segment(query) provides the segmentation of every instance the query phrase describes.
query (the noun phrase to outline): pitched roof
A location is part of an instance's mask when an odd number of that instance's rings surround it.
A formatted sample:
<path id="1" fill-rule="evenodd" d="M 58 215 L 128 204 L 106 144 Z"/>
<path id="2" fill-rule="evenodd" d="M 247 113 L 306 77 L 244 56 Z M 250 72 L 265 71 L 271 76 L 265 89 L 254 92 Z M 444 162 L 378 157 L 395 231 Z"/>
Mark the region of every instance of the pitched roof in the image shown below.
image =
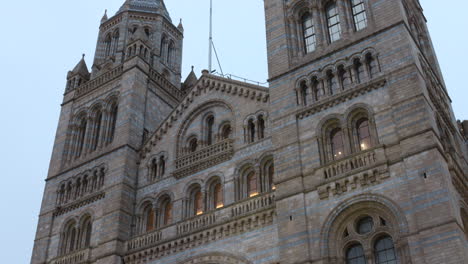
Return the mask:
<path id="1" fill-rule="evenodd" d="M 84 59 L 84 53 L 83 56 L 81 60 L 79 62 L 74 68 L 71 72 L 73 74 L 78 74 L 83 76 L 84 77 L 88 77 L 90 73 L 89 72 L 88 68 Z"/>
<path id="2" fill-rule="evenodd" d="M 171 21 L 171 19 L 165 5 L 163 0 L 126 0 L 125 2 L 119 10 L 118 13 L 120 13 L 126 11 L 131 11 L 144 12 L 156 14 L 159 14 L 165 17 L 170 21 Z"/>

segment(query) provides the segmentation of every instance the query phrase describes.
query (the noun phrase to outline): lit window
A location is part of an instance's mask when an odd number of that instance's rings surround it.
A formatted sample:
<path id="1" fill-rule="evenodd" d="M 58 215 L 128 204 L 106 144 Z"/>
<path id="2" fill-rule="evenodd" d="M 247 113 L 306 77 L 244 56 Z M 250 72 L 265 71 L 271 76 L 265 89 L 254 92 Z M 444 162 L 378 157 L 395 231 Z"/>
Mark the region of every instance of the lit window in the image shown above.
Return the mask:
<path id="1" fill-rule="evenodd" d="M 344 156 L 344 148 L 343 133 L 341 129 L 339 128 L 337 128 L 332 131 L 330 139 L 331 139 L 331 147 L 332 151 L 333 159 L 337 160 Z"/>
<path id="2" fill-rule="evenodd" d="M 364 118 L 357 122 L 357 131 L 359 142 L 359 146 L 362 151 L 369 149 L 371 146 L 371 139 L 368 119 Z"/>
<path id="3" fill-rule="evenodd" d="M 169 201 L 167 201 L 165 206 L 164 209 L 164 225 L 168 225 L 172 223 L 172 203 Z"/>
<path id="4" fill-rule="evenodd" d="M 302 20 L 302 26 L 305 49 L 305 53 L 310 53 L 314 51 L 316 48 L 316 37 L 315 28 L 313 22 L 313 18 L 311 14 L 307 13 L 303 15 Z"/>
<path id="5" fill-rule="evenodd" d="M 250 172 L 248 176 L 247 175 L 248 191 L 248 196 L 251 197 L 257 196 L 259 194 L 258 190 L 258 186 L 257 179 L 255 172 Z"/>
<path id="6" fill-rule="evenodd" d="M 328 6 L 326 10 L 328 27 L 330 42 L 334 42 L 340 39 L 341 37 L 341 28 L 339 15 L 337 5 L 334 3 Z"/>
<path id="7" fill-rule="evenodd" d="M 203 214 L 203 198 L 202 194 L 200 190 L 199 190 L 195 193 L 194 198 L 194 207 L 195 215 L 199 215 Z"/>
<path id="8" fill-rule="evenodd" d="M 149 232 L 154 230 L 155 228 L 155 213 L 153 208 L 151 207 L 150 206 L 147 210 L 146 215 L 146 231 Z"/>
<path id="9" fill-rule="evenodd" d="M 221 208 L 224 206 L 223 201 L 223 194 L 222 187 L 220 183 L 218 183 L 214 188 L 214 204 L 216 209 Z"/>
<path id="10" fill-rule="evenodd" d="M 354 21 L 355 29 L 357 31 L 361 30 L 367 27 L 367 17 L 364 4 L 364 0 L 351 0 L 353 17 Z"/>

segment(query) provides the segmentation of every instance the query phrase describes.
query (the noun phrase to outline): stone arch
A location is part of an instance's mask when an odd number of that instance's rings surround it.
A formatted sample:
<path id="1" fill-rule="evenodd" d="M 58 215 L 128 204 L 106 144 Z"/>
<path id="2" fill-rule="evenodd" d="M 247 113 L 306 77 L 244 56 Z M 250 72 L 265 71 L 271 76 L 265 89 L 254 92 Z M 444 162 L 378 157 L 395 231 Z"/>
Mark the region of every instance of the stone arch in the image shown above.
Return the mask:
<path id="1" fill-rule="evenodd" d="M 407 220 L 401 208 L 391 200 L 381 195 L 373 194 L 363 194 L 351 198 L 343 202 L 334 208 L 325 220 L 321 230 L 320 248 L 322 258 L 328 258 L 332 262 L 343 255 L 342 249 L 344 241 L 341 233 L 349 218 L 356 217 L 360 214 L 369 214 L 376 211 L 389 221 L 389 229 L 380 231 L 373 240 L 377 239 L 378 236 L 388 232 L 397 244 L 401 242 L 401 238 L 410 231 Z"/>
<path id="2" fill-rule="evenodd" d="M 181 124 L 177 133 L 177 137 L 175 146 L 175 150 L 176 156 L 180 156 L 183 152 L 183 146 L 185 146 L 186 138 L 187 134 L 190 129 L 191 125 L 199 116 L 209 112 L 210 108 L 217 107 L 215 106 L 223 107 L 229 110 L 231 114 L 230 120 L 233 127 L 235 123 L 235 117 L 233 107 L 224 101 L 218 100 L 211 100 L 201 104 L 198 106 L 186 116 L 184 120 Z M 198 140 L 200 141 L 200 137 Z M 226 119 L 221 119 L 224 120 Z"/>

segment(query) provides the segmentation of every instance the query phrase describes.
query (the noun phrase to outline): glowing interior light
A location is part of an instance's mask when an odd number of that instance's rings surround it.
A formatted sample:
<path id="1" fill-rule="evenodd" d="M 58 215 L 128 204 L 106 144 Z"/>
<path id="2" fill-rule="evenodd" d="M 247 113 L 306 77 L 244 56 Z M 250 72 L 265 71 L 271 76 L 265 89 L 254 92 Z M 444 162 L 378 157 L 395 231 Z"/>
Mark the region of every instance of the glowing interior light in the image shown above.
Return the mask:
<path id="1" fill-rule="evenodd" d="M 248 197 L 253 197 L 258 195 L 260 193 L 256 192 L 249 195 L 251 196 Z"/>
<path id="2" fill-rule="evenodd" d="M 200 215 L 203 214 L 203 211 L 199 210 L 201 211 L 197 211 L 196 215 Z"/>
<path id="3" fill-rule="evenodd" d="M 276 190 L 276 186 L 274 184 L 272 187 L 272 190 Z"/>
<path id="4" fill-rule="evenodd" d="M 363 150 L 366 150 L 367 148 L 366 144 L 362 143 L 361 146 L 362 151 Z"/>
<path id="5" fill-rule="evenodd" d="M 218 209 L 224 207 L 224 204 L 218 204 L 216 207 L 216 209 Z"/>

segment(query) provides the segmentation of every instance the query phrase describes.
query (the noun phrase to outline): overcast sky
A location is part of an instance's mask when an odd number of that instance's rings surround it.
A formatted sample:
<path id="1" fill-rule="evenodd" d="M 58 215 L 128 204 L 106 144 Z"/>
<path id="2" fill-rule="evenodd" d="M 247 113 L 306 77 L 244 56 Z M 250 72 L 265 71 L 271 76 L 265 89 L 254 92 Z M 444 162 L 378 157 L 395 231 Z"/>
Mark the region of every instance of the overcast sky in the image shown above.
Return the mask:
<path id="1" fill-rule="evenodd" d="M 73 68 L 80 58 L 82 53 L 86 53 L 86 62 L 91 65 L 96 42 L 99 23 L 105 9 L 111 14 L 115 13 L 125 0 L 84 0 L 76 1 L 50 0 L 42 1 L 25 0 L 21 1 L 2 1 L 2 14 L 0 18 L 2 33 L 0 44 L 0 117 L 2 145 L 0 149 L 0 175 L 1 179 L 0 204 L 0 245 L 2 249 L 1 262 L 15 264 L 29 263 L 43 190 L 57 124 L 67 71 Z M 264 25 L 263 0 L 215 0 L 215 16 L 214 39 L 224 71 L 262 82 L 267 79 L 266 51 Z M 421 0 L 449 92 L 452 98 L 456 116 L 460 119 L 468 119 L 466 68 L 464 64 L 468 59 L 466 48 L 468 41 L 466 12 L 468 5 L 467 0 L 450 0 L 450 6 L 434 0 Z M 198 76 L 203 68 L 207 68 L 208 36 L 208 0 L 165 0 L 173 21 L 176 25 L 181 17 L 185 30 L 183 68 L 183 78 L 187 75 L 193 65 Z"/>

